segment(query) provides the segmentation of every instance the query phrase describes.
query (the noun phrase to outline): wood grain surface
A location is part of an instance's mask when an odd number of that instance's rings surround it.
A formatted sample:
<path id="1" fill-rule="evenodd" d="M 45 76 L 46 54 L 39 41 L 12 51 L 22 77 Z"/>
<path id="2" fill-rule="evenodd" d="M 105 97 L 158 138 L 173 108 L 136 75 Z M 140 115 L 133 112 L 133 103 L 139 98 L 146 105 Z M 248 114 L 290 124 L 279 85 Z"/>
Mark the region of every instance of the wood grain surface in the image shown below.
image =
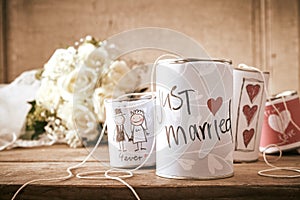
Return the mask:
<path id="1" fill-rule="evenodd" d="M 142 169 L 136 172 L 132 178 L 126 179 L 127 182 L 134 187 L 142 199 L 297 199 L 300 194 L 300 183 L 299 178 L 293 179 L 271 178 L 262 177 L 256 174 L 260 170 L 268 168 L 260 157 L 259 161 L 250 163 L 234 163 L 234 176 L 230 178 L 211 180 L 181 180 L 161 178 L 155 175 L 155 168 Z M 44 147 L 28 149 L 14 149 L 0 152 L 0 199 L 10 199 L 15 191 L 25 182 L 34 179 L 59 177 L 67 175 L 66 169 L 79 163 L 89 152 L 84 148 L 72 149 L 64 145 L 55 145 L 51 147 Z M 26 187 L 19 195 L 17 199 L 135 199 L 131 191 L 119 182 L 112 180 L 82 180 L 74 177 L 68 180 L 51 182 L 43 181 L 34 183 Z M 91 159 L 83 167 L 72 171 L 76 173 L 97 170 L 103 170 L 107 169 L 106 147 L 102 147 L 98 153 L 103 153 L 103 162 L 101 165 L 100 160 Z M 282 157 L 275 165 L 286 166 L 300 167 L 300 160 L 298 154 L 289 154 Z M 99 173 L 99 177 L 103 176 Z"/>

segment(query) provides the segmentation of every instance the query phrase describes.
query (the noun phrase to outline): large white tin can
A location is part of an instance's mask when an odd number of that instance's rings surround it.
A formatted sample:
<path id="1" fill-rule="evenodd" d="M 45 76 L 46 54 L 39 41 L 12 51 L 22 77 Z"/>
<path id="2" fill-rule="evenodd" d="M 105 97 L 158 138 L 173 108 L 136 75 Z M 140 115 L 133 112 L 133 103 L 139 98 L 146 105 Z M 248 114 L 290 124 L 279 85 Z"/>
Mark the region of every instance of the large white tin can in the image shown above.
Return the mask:
<path id="1" fill-rule="evenodd" d="M 228 61 L 220 60 L 179 59 L 161 60 L 156 69 L 156 91 L 157 95 L 156 124 L 156 144 L 157 149 L 156 174 L 161 177 L 184 179 L 212 179 L 228 177 L 233 175 L 233 145 L 231 125 L 232 75 L 232 69 Z"/>

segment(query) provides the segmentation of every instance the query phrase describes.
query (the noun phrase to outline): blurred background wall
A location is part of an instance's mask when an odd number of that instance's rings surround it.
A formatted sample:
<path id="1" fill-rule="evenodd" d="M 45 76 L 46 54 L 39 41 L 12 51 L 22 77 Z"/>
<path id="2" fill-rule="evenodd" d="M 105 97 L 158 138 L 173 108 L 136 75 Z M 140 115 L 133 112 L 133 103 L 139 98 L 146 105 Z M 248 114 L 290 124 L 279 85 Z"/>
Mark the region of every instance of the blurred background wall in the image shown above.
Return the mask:
<path id="1" fill-rule="evenodd" d="M 103 39 L 129 29 L 153 26 L 173 29 L 183 33 L 195 39 L 201 44 L 211 57 L 231 59 L 234 66 L 243 63 L 254 66 L 271 73 L 270 89 L 273 94 L 285 90 L 300 90 L 300 32 L 299 28 L 300 22 L 300 0 L 163 0 L 34 0 L 0 0 L 0 8 L 1 12 L 0 19 L 0 83 L 6 83 L 10 82 L 26 69 L 42 68 L 44 63 L 50 58 L 56 48 L 72 45 L 82 37 L 90 35 Z"/>

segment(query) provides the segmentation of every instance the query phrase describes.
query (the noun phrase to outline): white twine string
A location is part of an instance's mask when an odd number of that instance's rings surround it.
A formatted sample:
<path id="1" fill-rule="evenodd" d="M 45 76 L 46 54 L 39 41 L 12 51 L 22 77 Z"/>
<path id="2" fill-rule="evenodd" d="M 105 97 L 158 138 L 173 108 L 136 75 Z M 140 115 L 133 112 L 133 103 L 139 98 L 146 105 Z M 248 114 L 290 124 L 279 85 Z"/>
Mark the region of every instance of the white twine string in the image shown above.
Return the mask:
<path id="1" fill-rule="evenodd" d="M 155 144 L 155 132 L 152 146 L 148 156 L 146 158 L 140 165 L 135 168 L 130 170 L 118 168 L 112 168 L 105 171 L 92 171 L 84 172 L 76 174 L 76 177 L 80 179 L 110 179 L 115 180 L 120 182 L 129 188 L 137 199 L 140 200 L 139 196 L 133 187 L 128 183 L 121 178 L 128 178 L 133 177 L 133 172 L 139 169 L 144 166 L 147 161 L 148 161 L 154 150 Z M 66 169 L 68 175 L 66 176 L 51 178 L 34 179 L 23 184 L 15 193 L 11 199 L 14 200 L 19 193 L 28 185 L 36 182 L 49 181 L 47 182 L 58 181 L 65 181 L 75 176 L 72 170 L 76 169 L 84 165 L 87 161 L 93 154 L 98 147 L 101 141 L 105 131 L 106 127 L 106 120 L 103 127 L 103 128 L 97 141 L 94 147 L 84 160 L 78 164 L 77 164 Z M 154 83 L 154 74 L 156 67 L 157 63 L 164 57 L 174 57 L 178 58 L 179 57 L 172 54 L 165 54 L 158 57 L 155 61 L 152 68 L 151 75 L 151 100 L 154 100 L 155 96 Z M 122 99 L 129 96 L 137 96 L 146 95 L 146 93 L 132 93 L 123 95 L 116 99 L 117 100 Z M 110 175 L 109 173 L 117 173 L 115 172 L 121 173 L 125 173 L 125 175 L 115 176 Z M 90 176 L 88 175 L 97 174 L 99 173 L 101 174 L 105 173 L 103 177 Z"/>
<path id="2" fill-rule="evenodd" d="M 136 198 L 136 199 L 140 200 L 140 199 L 137 193 L 132 186 L 122 179 L 123 178 L 128 178 L 133 177 L 133 175 L 132 170 L 128 170 L 116 169 L 113 168 L 105 171 L 92 171 L 84 172 L 76 174 L 76 177 L 80 179 L 110 179 L 115 180 L 120 182 L 129 188 L 133 193 Z M 75 176 L 75 174 L 71 171 L 78 168 L 85 164 L 87 161 L 93 154 L 98 147 L 103 137 L 105 129 L 106 129 L 106 121 L 104 122 L 103 128 L 97 141 L 94 147 L 91 152 L 87 155 L 85 159 L 81 162 L 80 163 L 70 167 L 66 170 L 68 174 L 67 176 L 66 176 L 51 178 L 35 179 L 27 182 L 22 185 L 15 193 L 11 199 L 12 200 L 14 200 L 19 193 L 20 192 L 28 185 L 37 182 L 48 181 L 46 182 L 59 181 L 65 181 Z M 136 170 L 144 165 L 145 163 L 149 158 L 153 151 L 154 147 L 154 141 L 150 152 L 148 156 L 142 164 L 135 169 Z M 111 172 L 112 173 L 119 172 L 127 174 L 127 175 L 116 176 L 112 176 L 108 174 Z M 103 177 L 87 176 L 91 174 L 96 174 L 99 173 L 104 174 L 104 177 Z"/>
<path id="3" fill-rule="evenodd" d="M 300 131 L 300 128 L 294 121 L 289 114 L 289 117 L 290 121 L 297 130 Z M 282 98 L 283 104 L 285 108 L 286 111 L 288 111 L 287 105 L 285 100 L 284 96 L 280 97 Z"/>
<path id="4" fill-rule="evenodd" d="M 110 179 L 115 180 L 120 182 L 126 186 L 132 191 L 136 198 L 136 199 L 140 200 L 139 196 L 138 195 L 132 186 L 122 179 L 123 178 L 128 178 L 133 177 L 133 173 L 129 170 L 115 169 L 108 169 L 110 170 L 102 171 L 92 171 L 80 173 L 76 174 L 76 177 L 80 179 Z M 85 164 L 87 161 L 93 154 L 98 147 L 103 137 L 105 129 L 106 129 L 106 121 L 103 126 L 103 128 L 97 141 L 94 147 L 91 152 L 87 155 L 85 159 L 81 162 L 80 163 L 70 167 L 66 170 L 68 174 L 67 176 L 66 176 L 51 178 L 35 179 L 27 182 L 22 185 L 15 193 L 11 199 L 12 200 L 14 200 L 19 193 L 20 192 L 28 185 L 36 182 L 49 181 L 47 182 L 58 181 L 65 181 L 75 176 L 75 174 L 71 171 L 78 168 Z M 108 174 L 111 173 L 115 173 L 117 172 L 122 173 L 123 171 L 126 175 L 116 176 L 112 176 Z M 102 177 L 86 176 L 92 174 L 96 174 L 98 173 L 103 173 L 105 177 Z M 150 156 L 153 151 L 154 147 L 153 149 L 154 144 L 153 144 L 149 155 L 145 160 L 139 167 L 139 168 L 147 161 L 149 156 Z"/>
<path id="5" fill-rule="evenodd" d="M 139 196 L 135 190 L 130 184 L 122 179 L 133 177 L 133 172 L 143 167 L 153 153 L 155 145 L 156 138 L 156 134 L 154 132 L 154 137 L 152 146 L 148 156 L 146 158 L 140 165 L 133 169 L 112 168 L 105 171 L 92 171 L 84 172 L 76 174 L 76 177 L 80 179 L 110 179 L 115 180 L 120 182 L 129 188 L 137 199 L 140 200 Z M 102 130 L 98 140 L 95 146 L 85 159 L 80 163 L 70 167 L 66 170 L 68 174 L 67 176 L 53 178 L 37 179 L 29 181 L 22 185 L 17 191 L 11 199 L 14 200 L 18 193 L 28 185 L 35 182 L 48 181 L 64 181 L 74 177 L 74 173 L 71 171 L 78 168 L 85 164 L 86 162 L 93 154 L 98 147 L 103 136 L 106 128 L 106 122 L 105 122 Z M 155 99 L 154 79 L 155 75 L 156 67 L 159 61 L 163 58 L 168 57 L 173 57 L 178 58 L 180 57 L 173 54 L 165 54 L 158 57 L 155 61 L 152 68 L 151 75 L 151 100 Z M 135 96 L 148 95 L 145 93 L 132 93 L 130 94 L 126 94 L 119 97 L 115 100 L 119 100 L 130 96 Z M 126 175 L 114 176 L 110 175 L 109 173 L 123 173 Z M 89 176 L 92 175 L 99 174 L 103 174 L 104 172 L 104 176 L 100 177 L 94 176 Z"/>
<path id="6" fill-rule="evenodd" d="M 146 158 L 140 165 L 133 169 L 132 169 L 112 168 L 105 171 L 91 171 L 79 173 L 76 176 L 77 178 L 82 179 L 110 179 L 115 180 L 120 182 L 129 188 L 137 199 L 140 200 L 139 196 L 133 187 L 128 183 L 121 178 L 129 178 L 133 177 L 133 172 L 143 167 L 153 153 L 155 145 L 155 136 L 149 154 Z M 128 97 L 146 95 L 150 94 L 148 93 L 129 93 L 131 94 L 126 94 L 119 97 L 115 99 L 115 101 L 125 99 Z M 113 176 L 108 173 L 125 173 L 125 175 L 117 176 Z M 89 176 L 89 175 L 96 174 L 100 174 L 98 173 L 103 174 L 104 172 L 104 177 Z M 151 99 L 148 99 L 150 100 L 146 102 L 147 103 L 154 100 L 155 96 L 152 92 L 151 94 Z M 144 104 L 146 103 L 144 102 L 140 102 L 142 103 L 135 104 L 134 107 L 139 106 Z M 102 128 L 105 129 L 105 128 L 106 127 Z"/>
<path id="7" fill-rule="evenodd" d="M 137 200 L 141 200 L 139 196 L 133 187 L 128 183 L 121 178 L 128 178 L 133 177 L 135 171 L 143 167 L 149 159 L 153 153 L 155 147 L 156 137 L 156 133 L 153 134 L 154 137 L 152 145 L 149 154 L 143 162 L 135 168 L 133 169 L 112 168 L 108 170 L 104 171 L 90 171 L 76 174 L 76 177 L 82 179 L 104 179 L 106 178 L 116 180 L 120 182 L 129 188 L 132 192 L 136 198 Z M 150 91 L 151 97 L 150 101 L 155 100 L 154 77 L 157 65 L 160 60 L 165 57 L 173 57 L 178 58 L 178 56 L 171 54 L 163 54 L 156 59 L 152 67 L 151 74 L 151 80 Z M 126 94 L 119 97 L 115 99 L 116 101 L 124 99 L 131 96 L 138 96 L 147 95 L 150 93 L 129 93 L 131 94 Z M 127 174 L 128 175 L 116 176 L 112 176 L 108 174 L 111 172 L 119 172 Z M 95 174 L 102 173 L 104 172 L 104 177 L 88 176 Z M 142 104 L 136 104 L 133 106 L 138 106 L 143 104 L 145 103 L 140 103 Z"/>
<path id="8" fill-rule="evenodd" d="M 154 133 L 154 138 L 152 146 L 149 154 L 146 158 L 140 165 L 135 168 L 130 170 L 114 168 L 104 171 L 92 171 L 84 172 L 76 174 L 76 177 L 80 179 L 109 179 L 116 180 L 120 182 L 129 188 L 137 199 L 140 200 L 139 196 L 133 187 L 121 178 L 128 178 L 133 177 L 133 172 L 139 169 L 144 166 L 147 161 L 148 161 L 154 150 L 155 144 L 155 135 Z M 72 170 L 76 169 L 80 167 L 86 163 L 86 162 L 93 154 L 98 147 L 101 141 L 104 134 L 104 132 L 106 128 L 106 120 L 103 127 L 103 128 L 97 141 L 93 149 L 92 150 L 83 161 L 78 164 L 75 165 L 70 167 L 66 170 L 68 174 L 67 176 L 57 177 L 53 178 L 49 178 L 35 179 L 27 182 L 22 185 L 15 193 L 11 199 L 12 200 L 14 200 L 19 193 L 27 186 L 30 184 L 38 182 L 46 181 L 50 182 L 55 181 L 65 181 L 75 176 L 74 175 L 72 171 Z M 122 99 L 129 96 L 136 96 L 145 95 L 145 93 L 130 93 L 132 94 L 127 94 L 123 95 L 116 99 Z M 164 55 L 157 58 L 153 66 L 151 74 L 151 81 L 152 79 L 153 80 L 154 70 L 158 62 L 162 57 L 167 56 L 167 54 Z M 127 175 L 116 176 L 112 176 L 108 174 L 111 172 L 122 172 L 126 174 L 127 172 Z M 155 97 L 153 83 L 155 83 L 152 80 L 151 84 L 151 99 L 152 101 Z M 103 174 L 104 172 L 104 177 L 100 177 L 90 176 L 88 175 L 95 174 L 99 174 L 97 173 Z"/>
<path id="9" fill-rule="evenodd" d="M 271 144 L 267 146 L 263 153 L 263 157 L 266 164 L 271 167 L 271 168 L 263 170 L 258 171 L 258 174 L 262 176 L 268 177 L 279 178 L 299 178 L 300 176 L 300 169 L 298 169 L 294 167 L 279 167 L 272 164 L 268 161 L 266 154 L 266 150 L 270 148 L 278 148 L 280 154 L 279 154 L 278 158 L 273 161 L 273 162 L 277 162 L 282 156 L 282 151 L 278 145 L 274 144 Z M 290 171 L 298 173 L 297 175 L 278 174 L 271 174 L 266 172 L 273 172 L 275 171 Z"/>
<path id="10" fill-rule="evenodd" d="M 292 171 L 298 173 L 300 173 L 300 169 L 299 169 L 292 167 L 278 167 L 274 165 L 269 162 L 266 156 L 266 153 L 269 148 L 277 148 L 279 152 L 279 155 L 277 159 L 272 162 L 277 162 L 282 156 L 282 151 L 280 147 L 281 143 L 277 144 L 271 144 L 265 147 L 263 154 L 264 162 L 272 168 L 258 171 L 258 174 L 262 176 L 268 177 L 283 178 L 296 178 L 300 177 L 300 175 L 292 175 L 282 174 L 284 175 L 278 174 L 271 174 L 265 172 L 282 171 Z M 262 77 L 263 81 L 265 85 L 264 90 L 266 97 L 267 100 L 274 109 L 278 115 L 281 121 L 283 122 L 282 115 L 281 117 L 280 112 L 269 97 L 269 94 L 267 89 L 266 84 L 267 83 L 264 75 L 262 71 L 257 68 L 250 66 L 245 65 L 247 64 L 240 64 L 238 67 L 242 69 L 254 70 L 260 73 Z M 298 131 L 300 131 L 300 130 L 299 126 L 295 123 L 290 114 L 289 116 L 289 121 L 295 126 Z M 287 107 L 286 102 L 284 96 L 281 96 L 286 111 L 289 111 Z"/>
<path id="11" fill-rule="evenodd" d="M 105 129 L 106 125 L 106 122 L 105 122 L 102 130 L 95 146 L 85 159 L 81 162 L 80 163 L 70 167 L 66 170 L 68 174 L 67 176 L 58 177 L 54 178 L 36 179 L 29 181 L 23 184 L 15 193 L 11 200 L 14 200 L 20 191 L 26 187 L 28 185 L 32 183 L 44 181 L 50 181 L 48 182 L 55 181 L 64 181 L 69 179 L 75 176 L 74 175 L 72 171 L 72 170 L 76 169 L 80 167 L 84 164 L 85 164 L 88 159 L 90 158 L 97 148 L 100 143 L 101 140 L 104 134 Z"/>

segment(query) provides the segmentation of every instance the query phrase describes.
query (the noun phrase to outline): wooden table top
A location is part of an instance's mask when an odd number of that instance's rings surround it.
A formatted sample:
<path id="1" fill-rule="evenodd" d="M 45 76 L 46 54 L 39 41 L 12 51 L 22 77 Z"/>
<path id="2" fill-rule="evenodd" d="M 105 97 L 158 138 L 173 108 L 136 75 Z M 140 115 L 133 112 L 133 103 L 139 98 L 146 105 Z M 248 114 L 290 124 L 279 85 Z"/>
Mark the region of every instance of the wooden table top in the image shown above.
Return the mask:
<path id="1" fill-rule="evenodd" d="M 127 182 L 135 188 L 141 199 L 250 199 L 299 199 L 300 195 L 300 178 L 273 178 L 258 176 L 257 171 L 268 168 L 261 157 L 257 162 L 247 163 L 238 163 L 234 164 L 234 176 L 230 178 L 211 180 L 179 180 L 162 178 L 155 175 L 155 168 L 142 169 L 136 172 L 132 178 L 126 179 Z M 34 179 L 58 177 L 67 175 L 66 169 L 80 162 L 88 155 L 88 151 L 84 148 L 73 149 L 63 145 L 56 145 L 49 147 L 30 148 L 28 149 L 20 148 L 8 150 L 0 152 L 0 199 L 10 199 L 20 186 L 26 182 Z M 84 180 L 74 177 L 66 181 L 46 182 L 48 181 L 37 182 L 29 185 L 22 190 L 17 197 L 17 199 L 124 199 L 134 199 L 134 196 L 128 188 L 117 181 L 111 180 Z M 286 154 L 275 164 L 279 166 L 291 166 L 300 168 L 300 155 L 295 153 L 293 154 Z M 76 173 L 94 170 L 100 170 L 107 169 L 96 159 L 92 158 L 82 167 L 73 171 Z M 106 152 L 108 148 L 102 148 L 101 156 L 103 163 L 108 163 Z"/>

